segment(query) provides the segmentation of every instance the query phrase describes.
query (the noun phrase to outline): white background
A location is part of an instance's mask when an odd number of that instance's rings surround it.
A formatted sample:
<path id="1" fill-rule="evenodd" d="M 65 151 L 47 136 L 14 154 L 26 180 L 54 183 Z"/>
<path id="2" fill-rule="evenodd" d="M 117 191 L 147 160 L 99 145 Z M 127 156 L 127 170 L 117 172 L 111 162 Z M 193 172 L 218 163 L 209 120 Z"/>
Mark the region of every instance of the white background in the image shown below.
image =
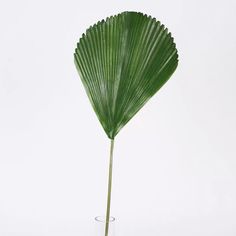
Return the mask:
<path id="1" fill-rule="evenodd" d="M 235 58 L 236 48 L 236 0 L 204 0 L 108 1 L 64 1 L 0 0 L 0 7 L 0 236 L 93 236 L 94 216 L 105 214 L 108 166 L 109 141 L 101 127 L 91 107 L 74 65 L 73 54 L 76 43 L 81 35 L 89 26 L 106 17 L 126 10 L 139 11 L 154 16 L 168 27 L 175 39 L 179 53 L 179 65 L 176 72 L 161 90 L 148 103 L 122 130 L 118 135 L 115 144 L 113 189 L 111 214 L 116 217 L 117 236 L 236 236 L 236 230 L 236 108 L 235 104 L 236 74 Z"/>

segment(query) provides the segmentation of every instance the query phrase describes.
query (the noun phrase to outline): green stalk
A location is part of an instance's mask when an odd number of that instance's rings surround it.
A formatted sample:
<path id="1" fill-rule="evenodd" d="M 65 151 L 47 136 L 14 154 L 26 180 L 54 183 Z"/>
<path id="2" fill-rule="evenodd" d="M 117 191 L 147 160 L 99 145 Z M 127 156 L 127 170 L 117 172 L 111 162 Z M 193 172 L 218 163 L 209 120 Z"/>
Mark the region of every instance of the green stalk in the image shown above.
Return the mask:
<path id="1" fill-rule="evenodd" d="M 105 236 L 108 236 L 109 225 L 110 213 L 111 196 L 112 180 L 112 174 L 113 158 L 114 141 L 114 139 L 111 139 L 110 149 L 110 153 L 109 168 L 109 172 L 108 187 L 107 204 L 106 216 L 105 231 Z"/>

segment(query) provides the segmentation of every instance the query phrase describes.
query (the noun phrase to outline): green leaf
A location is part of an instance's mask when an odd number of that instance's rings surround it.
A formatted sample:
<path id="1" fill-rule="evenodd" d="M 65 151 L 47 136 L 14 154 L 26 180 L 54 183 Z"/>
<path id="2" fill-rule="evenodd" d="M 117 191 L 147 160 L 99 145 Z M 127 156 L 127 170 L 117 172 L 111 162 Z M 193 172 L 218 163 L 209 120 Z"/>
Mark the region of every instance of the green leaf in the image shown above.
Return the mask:
<path id="1" fill-rule="evenodd" d="M 154 18 L 137 12 L 123 12 L 123 13 L 107 18 L 90 27 L 80 39 L 74 54 L 75 64 L 88 96 L 100 122 L 109 138 L 113 139 L 121 129 L 165 83 L 174 72 L 178 64 L 178 56 L 175 44 L 167 28 Z"/>

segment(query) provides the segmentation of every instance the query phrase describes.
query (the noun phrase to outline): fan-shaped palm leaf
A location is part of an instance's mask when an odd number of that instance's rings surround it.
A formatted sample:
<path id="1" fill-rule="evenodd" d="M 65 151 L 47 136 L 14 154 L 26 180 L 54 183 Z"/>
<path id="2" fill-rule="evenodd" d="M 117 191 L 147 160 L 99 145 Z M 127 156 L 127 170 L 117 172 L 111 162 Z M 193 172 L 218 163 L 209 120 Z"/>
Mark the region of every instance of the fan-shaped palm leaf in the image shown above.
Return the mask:
<path id="1" fill-rule="evenodd" d="M 125 12 L 116 16 L 108 18 L 100 22 L 89 28 L 79 41 L 75 54 L 75 63 L 94 109 L 103 127 L 109 138 L 113 139 L 120 130 L 137 112 L 160 88 L 170 77 L 176 68 L 178 63 L 178 57 L 176 48 L 173 39 L 167 29 L 156 20 L 141 13 L 131 12 Z"/>
<path id="2" fill-rule="evenodd" d="M 112 140 L 110 162 L 112 164 L 112 160 L 113 140 L 120 130 L 142 107 L 162 86 L 170 77 L 177 67 L 178 61 L 178 56 L 176 48 L 170 33 L 160 22 L 153 18 L 144 14 L 135 12 L 123 12 L 123 13 L 107 18 L 90 27 L 80 39 L 74 54 L 75 63 L 88 96 L 100 122 L 108 137 Z M 110 164 L 107 219 L 109 219 L 111 179 L 112 166 Z M 106 236 L 108 233 L 108 224 L 106 230 Z"/>

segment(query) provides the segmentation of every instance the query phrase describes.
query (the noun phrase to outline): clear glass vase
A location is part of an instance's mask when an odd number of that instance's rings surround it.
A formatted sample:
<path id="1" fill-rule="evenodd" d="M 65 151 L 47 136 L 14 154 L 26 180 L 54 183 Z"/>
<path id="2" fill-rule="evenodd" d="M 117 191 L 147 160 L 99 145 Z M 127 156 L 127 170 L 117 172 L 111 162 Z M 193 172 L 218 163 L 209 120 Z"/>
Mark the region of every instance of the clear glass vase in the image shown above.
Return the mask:
<path id="1" fill-rule="evenodd" d="M 105 217 L 101 216 L 97 216 L 96 218 L 95 216 L 95 231 L 94 236 L 105 236 L 105 233 L 106 221 Z M 108 236 L 115 236 L 115 218 L 111 216 L 109 220 L 109 225 Z"/>

